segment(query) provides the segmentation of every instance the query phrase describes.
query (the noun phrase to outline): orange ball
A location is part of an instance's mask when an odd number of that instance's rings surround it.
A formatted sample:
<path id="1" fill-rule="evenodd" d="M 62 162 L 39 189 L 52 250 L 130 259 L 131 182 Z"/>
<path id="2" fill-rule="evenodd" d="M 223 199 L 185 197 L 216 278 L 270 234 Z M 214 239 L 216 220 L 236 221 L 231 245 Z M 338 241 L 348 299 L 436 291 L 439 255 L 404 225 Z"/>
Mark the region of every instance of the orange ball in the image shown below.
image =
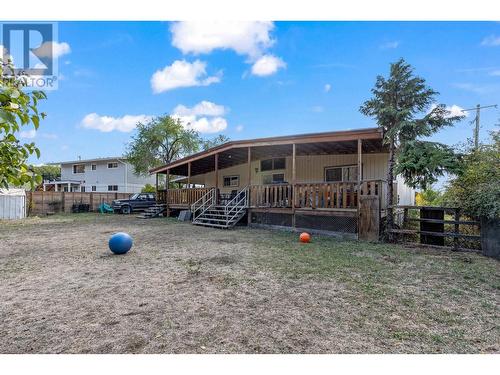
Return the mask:
<path id="1" fill-rule="evenodd" d="M 309 243 L 311 239 L 310 233 L 304 232 L 300 234 L 299 241 L 302 243 Z"/>

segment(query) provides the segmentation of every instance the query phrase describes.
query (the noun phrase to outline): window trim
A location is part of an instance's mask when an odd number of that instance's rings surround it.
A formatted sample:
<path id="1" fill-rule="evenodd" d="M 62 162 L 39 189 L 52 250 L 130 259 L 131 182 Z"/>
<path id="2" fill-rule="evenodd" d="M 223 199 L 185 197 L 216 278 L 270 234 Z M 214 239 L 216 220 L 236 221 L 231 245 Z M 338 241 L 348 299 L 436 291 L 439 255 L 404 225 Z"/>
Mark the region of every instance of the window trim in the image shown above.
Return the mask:
<path id="1" fill-rule="evenodd" d="M 284 170 L 282 171 L 286 170 L 286 163 L 287 165 L 286 157 L 272 157 L 274 158 L 261 159 L 260 162 L 260 171 L 263 172 L 275 171 L 277 170 L 279 171 Z M 272 164 L 271 169 L 262 170 L 262 162 L 265 161 L 269 161 L 270 159 Z M 283 159 L 284 163 L 284 167 L 282 168 L 275 168 L 275 160 L 278 159 Z"/>
<path id="2" fill-rule="evenodd" d="M 108 185 L 108 187 L 107 191 L 110 192 L 118 191 L 118 185 Z M 116 189 L 113 189 L 113 187 L 116 187 Z M 111 190 L 110 188 L 111 186 Z"/>
<path id="3" fill-rule="evenodd" d="M 120 163 L 116 162 L 108 162 L 107 165 L 107 169 L 114 169 L 118 168 L 118 164 Z M 109 165 L 117 165 L 115 166 L 109 167 L 111 166 Z"/>
<path id="4" fill-rule="evenodd" d="M 227 176 L 223 176 L 223 187 L 239 187 L 240 185 L 240 175 L 225 175 Z M 231 182 L 232 177 L 237 179 L 237 183 L 236 185 L 232 185 Z M 230 183 L 229 185 L 225 185 L 225 179 L 228 178 L 230 179 Z"/>
<path id="5" fill-rule="evenodd" d="M 262 178 L 262 184 L 265 185 L 271 185 L 284 184 L 285 182 L 285 173 L 284 171 L 282 172 L 267 174 L 263 175 Z M 275 182 L 274 177 L 276 175 L 283 175 L 283 181 L 277 182 Z M 271 178 L 271 182 L 266 184 L 265 179 L 267 177 L 270 176 Z"/>
<path id="6" fill-rule="evenodd" d="M 75 164 L 72 164 L 72 170 L 73 174 L 85 174 L 85 168 L 86 170 L 85 165 L 86 167 L 85 163 L 79 163 Z M 83 166 L 83 172 L 75 172 L 75 167 L 78 166 Z"/>
<path id="7" fill-rule="evenodd" d="M 91 192 L 96 192 L 96 185 L 92 185 L 91 188 Z"/>
<path id="8" fill-rule="evenodd" d="M 334 183 L 345 182 L 356 182 L 359 180 L 344 181 L 344 168 L 349 168 L 353 167 L 358 168 L 358 164 L 348 164 L 344 165 L 340 165 L 328 166 L 324 167 L 324 174 L 323 178 L 324 182 L 330 182 Z M 331 169 L 335 169 L 336 168 L 340 168 L 341 172 L 342 180 L 338 181 L 327 181 L 327 170 Z M 361 181 L 362 179 L 362 175 L 363 165 L 361 165 Z M 359 174 L 359 169 L 358 171 L 358 176 Z"/>
<path id="9" fill-rule="evenodd" d="M 92 163 L 91 166 L 91 171 L 96 171 L 97 167 L 97 164 Z"/>

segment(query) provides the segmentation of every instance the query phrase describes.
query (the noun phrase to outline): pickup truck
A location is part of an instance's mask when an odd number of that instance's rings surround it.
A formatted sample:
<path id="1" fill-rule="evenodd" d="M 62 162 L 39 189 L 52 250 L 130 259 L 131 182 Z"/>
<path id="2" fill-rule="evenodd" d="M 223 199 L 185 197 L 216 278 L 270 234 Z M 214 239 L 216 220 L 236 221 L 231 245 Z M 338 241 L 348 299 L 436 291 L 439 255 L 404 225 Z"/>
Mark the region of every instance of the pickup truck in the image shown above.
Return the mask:
<path id="1" fill-rule="evenodd" d="M 155 195 L 152 193 L 137 193 L 132 195 L 129 199 L 121 199 L 113 200 L 111 206 L 114 212 L 118 212 L 124 214 L 129 214 L 135 211 L 142 211 L 146 209 L 151 206 L 155 205 L 156 203 Z"/>

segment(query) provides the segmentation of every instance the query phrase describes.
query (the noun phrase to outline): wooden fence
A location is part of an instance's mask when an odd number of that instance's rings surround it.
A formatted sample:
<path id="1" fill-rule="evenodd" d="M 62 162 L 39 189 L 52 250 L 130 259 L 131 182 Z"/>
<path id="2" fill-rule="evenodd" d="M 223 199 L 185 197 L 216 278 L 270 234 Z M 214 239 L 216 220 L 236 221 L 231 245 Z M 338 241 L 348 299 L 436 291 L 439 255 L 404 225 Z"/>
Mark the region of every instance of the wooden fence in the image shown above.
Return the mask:
<path id="1" fill-rule="evenodd" d="M 88 204 L 90 211 L 97 211 L 98 207 L 103 203 L 111 204 L 114 199 L 126 199 L 131 195 L 130 193 L 96 192 L 65 192 L 43 191 L 36 191 L 34 192 L 26 192 L 27 212 L 28 215 L 45 215 L 49 213 L 70 213 L 74 204 Z"/>
<path id="2" fill-rule="evenodd" d="M 426 206 L 393 206 L 394 214 L 397 216 L 395 222 L 400 227 L 390 230 L 389 232 L 400 237 L 405 242 L 416 242 L 410 239 L 417 240 L 418 243 L 426 245 L 448 247 L 454 250 L 473 251 L 480 251 L 480 222 L 466 218 L 464 220 L 459 208 Z"/>

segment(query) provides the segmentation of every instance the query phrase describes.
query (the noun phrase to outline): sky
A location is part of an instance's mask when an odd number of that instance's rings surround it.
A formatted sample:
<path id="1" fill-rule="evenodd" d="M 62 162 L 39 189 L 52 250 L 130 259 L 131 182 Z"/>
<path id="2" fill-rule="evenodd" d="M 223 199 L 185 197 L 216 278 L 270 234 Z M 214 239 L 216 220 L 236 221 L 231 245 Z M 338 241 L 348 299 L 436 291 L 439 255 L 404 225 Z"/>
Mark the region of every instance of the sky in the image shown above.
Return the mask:
<path id="1" fill-rule="evenodd" d="M 500 23 L 486 22 L 225 22 L 58 22 L 58 40 L 55 50 L 58 56 L 59 76 L 58 89 L 47 92 L 48 98 L 40 107 L 48 115 L 36 133 L 27 128 L 21 133 L 24 141 L 35 141 L 41 150 L 41 158 L 29 160 L 36 164 L 69 160 L 122 155 L 138 121 L 145 121 L 154 116 L 168 114 L 178 117 L 187 126 L 195 127 L 205 139 L 223 134 L 234 140 L 241 139 L 362 128 L 376 126 L 375 121 L 359 113 L 359 106 L 369 98 L 377 75 L 387 75 L 390 63 L 402 57 L 415 68 L 415 73 L 426 79 L 428 85 L 440 93 L 435 102 L 446 104 L 455 112 L 480 105 L 500 104 Z M 473 112 L 460 123 L 439 133 L 432 139 L 451 145 L 462 143 L 472 136 Z M 481 139 L 485 140 L 500 120 L 500 109 L 485 109 L 481 114 Z"/>

